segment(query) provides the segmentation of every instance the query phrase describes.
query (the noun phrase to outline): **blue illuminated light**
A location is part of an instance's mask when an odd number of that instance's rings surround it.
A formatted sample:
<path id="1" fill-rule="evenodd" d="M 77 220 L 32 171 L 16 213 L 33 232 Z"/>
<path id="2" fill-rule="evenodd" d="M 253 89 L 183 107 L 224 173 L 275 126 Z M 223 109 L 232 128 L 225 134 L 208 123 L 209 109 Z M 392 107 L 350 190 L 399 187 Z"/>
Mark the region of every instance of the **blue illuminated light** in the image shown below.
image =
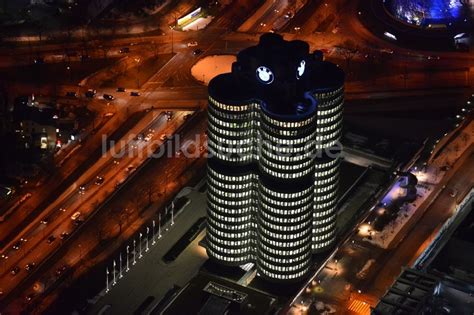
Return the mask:
<path id="1" fill-rule="evenodd" d="M 444 23 L 448 24 L 452 21 L 463 19 L 463 5 L 462 0 L 388 0 L 384 1 L 385 5 L 393 15 L 394 15 L 399 19 L 410 24 L 421 26 L 431 23 Z"/>

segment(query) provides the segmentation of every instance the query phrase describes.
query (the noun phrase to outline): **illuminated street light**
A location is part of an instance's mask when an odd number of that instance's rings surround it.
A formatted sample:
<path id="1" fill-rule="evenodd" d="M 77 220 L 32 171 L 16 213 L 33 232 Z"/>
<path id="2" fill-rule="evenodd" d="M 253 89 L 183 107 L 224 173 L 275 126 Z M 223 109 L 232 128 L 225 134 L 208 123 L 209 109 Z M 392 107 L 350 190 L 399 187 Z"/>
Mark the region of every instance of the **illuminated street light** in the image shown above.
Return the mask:
<path id="1" fill-rule="evenodd" d="M 116 284 L 116 271 L 115 273 L 116 267 L 116 262 L 117 261 L 113 260 L 113 281 L 112 285 L 115 286 Z"/>
<path id="2" fill-rule="evenodd" d="M 122 272 L 122 257 L 120 252 L 119 259 L 119 279 L 121 279 L 123 277 Z"/>
<path id="3" fill-rule="evenodd" d="M 139 233 L 139 257 L 137 258 L 141 259 L 143 257 L 142 252 L 142 245 L 141 247 L 142 242 L 141 241 L 142 237 L 142 233 Z"/>
<path id="4" fill-rule="evenodd" d="M 106 291 L 104 292 L 108 293 L 109 291 L 109 287 L 108 276 L 109 274 L 108 267 L 106 267 Z"/>
<path id="5" fill-rule="evenodd" d="M 155 245 L 156 244 L 155 237 L 155 220 L 153 220 L 152 223 L 152 245 Z"/>
<path id="6" fill-rule="evenodd" d="M 129 270 L 129 245 L 127 245 L 126 250 L 126 272 L 130 271 Z"/>

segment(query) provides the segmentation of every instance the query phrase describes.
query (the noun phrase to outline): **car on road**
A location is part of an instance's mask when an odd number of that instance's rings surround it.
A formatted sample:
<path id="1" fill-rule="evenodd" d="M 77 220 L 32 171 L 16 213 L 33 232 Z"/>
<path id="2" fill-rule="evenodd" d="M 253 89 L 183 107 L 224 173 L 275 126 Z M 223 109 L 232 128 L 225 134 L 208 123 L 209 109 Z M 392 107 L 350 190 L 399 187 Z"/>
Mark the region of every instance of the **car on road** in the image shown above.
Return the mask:
<path id="1" fill-rule="evenodd" d="M 66 212 L 66 208 L 62 207 L 61 208 L 60 206 L 59 211 L 63 212 Z"/>
<path id="2" fill-rule="evenodd" d="M 456 196 L 458 192 L 456 189 L 452 189 L 450 193 L 450 195 L 452 198 L 456 197 Z"/>
<path id="3" fill-rule="evenodd" d="M 173 112 L 171 111 L 166 111 L 166 114 L 165 112 L 167 119 L 167 121 L 170 121 L 173 115 Z"/>
<path id="4" fill-rule="evenodd" d="M 153 133 L 151 132 L 147 134 L 144 138 L 144 140 L 148 142 L 149 141 L 152 139 L 153 135 Z"/>
<path id="5" fill-rule="evenodd" d="M 130 48 L 128 47 L 124 47 L 120 49 L 119 52 L 123 54 L 125 53 L 129 53 L 130 52 Z"/>
<path id="6" fill-rule="evenodd" d="M 134 172 L 136 169 L 136 167 L 132 164 L 131 163 L 128 167 L 127 165 L 126 172 L 130 174 Z"/>
<path id="7" fill-rule="evenodd" d="M 106 100 L 112 101 L 113 99 L 114 101 L 114 96 L 109 94 L 103 94 L 103 98 Z"/>
<path id="8" fill-rule="evenodd" d="M 183 120 L 187 120 L 191 115 L 192 114 L 187 114 L 183 116 Z"/>
<path id="9" fill-rule="evenodd" d="M 77 98 L 77 96 L 78 96 L 76 92 L 70 91 L 66 93 L 66 96 L 69 97 L 73 98 Z"/>
<path id="10" fill-rule="evenodd" d="M 144 135 L 143 133 L 139 133 L 135 138 L 135 141 L 142 141 L 144 139 Z"/>
<path id="11" fill-rule="evenodd" d="M 383 53 L 390 54 L 394 54 L 394 51 L 390 49 L 384 48 L 385 49 L 380 49 L 380 52 Z"/>
<path id="12" fill-rule="evenodd" d="M 84 220 L 80 218 L 78 219 L 73 221 L 73 224 L 77 226 L 83 223 L 84 221 Z"/>
<path id="13" fill-rule="evenodd" d="M 30 302 L 35 296 L 36 295 L 32 293 L 25 296 L 25 298 L 26 302 Z"/>
<path id="14" fill-rule="evenodd" d="M 126 92 L 126 89 L 123 87 L 117 87 L 116 91 L 119 92 Z"/>
<path id="15" fill-rule="evenodd" d="M 187 47 L 194 47 L 198 45 L 197 41 L 191 41 L 193 42 L 189 42 L 187 43 Z"/>
<path id="16" fill-rule="evenodd" d="M 140 96 L 140 92 L 136 91 L 132 91 L 130 94 L 132 96 Z"/>
<path id="17" fill-rule="evenodd" d="M 197 55 L 196 56 L 201 54 L 202 52 L 203 54 L 203 50 L 201 49 L 196 49 L 193 51 L 193 55 Z"/>
<path id="18" fill-rule="evenodd" d="M 57 268 L 55 273 L 58 277 L 62 275 L 69 267 L 67 264 L 65 264 Z"/>
<path id="19" fill-rule="evenodd" d="M 97 92 L 97 91 L 93 89 L 89 89 L 85 92 L 85 96 L 88 98 L 94 98 Z"/>
<path id="20" fill-rule="evenodd" d="M 48 245 L 49 244 L 53 243 L 56 239 L 57 238 L 53 235 L 50 235 L 47 240 Z"/>
<path id="21" fill-rule="evenodd" d="M 31 271 L 36 265 L 34 262 L 30 262 L 32 263 L 28 263 L 25 267 L 26 272 L 27 271 Z"/>
<path id="22" fill-rule="evenodd" d="M 46 217 L 43 218 L 40 222 L 41 224 L 46 225 L 49 223 L 50 219 L 50 218 L 46 216 Z"/>
<path id="23" fill-rule="evenodd" d="M 15 250 L 19 250 L 21 247 L 23 243 L 27 242 L 27 240 L 23 238 L 19 238 L 21 239 L 19 240 L 13 245 L 13 249 Z"/>
<path id="24" fill-rule="evenodd" d="M 167 140 L 168 138 L 169 137 L 165 134 L 163 134 L 160 136 L 160 140 L 163 141 Z"/>
<path id="25" fill-rule="evenodd" d="M 42 57 L 39 57 L 35 58 L 33 62 L 35 63 L 33 64 L 44 64 L 44 58 Z"/>
<path id="26" fill-rule="evenodd" d="M 105 179 L 103 179 L 105 178 L 101 176 L 97 176 L 95 181 L 95 185 L 98 185 L 99 186 L 103 184 Z"/>
<path id="27" fill-rule="evenodd" d="M 12 268 L 10 273 L 14 276 L 18 274 L 20 271 L 21 270 L 19 266 L 14 266 L 16 267 Z"/>
<path id="28" fill-rule="evenodd" d="M 67 232 L 63 232 L 60 234 L 60 238 L 63 240 L 67 238 L 68 236 L 69 238 L 69 233 Z"/>
<path id="29" fill-rule="evenodd" d="M 86 190 L 84 185 L 80 185 L 82 186 L 79 186 L 79 194 L 83 194 L 81 195 L 85 194 L 85 190 Z"/>
<path id="30" fill-rule="evenodd" d="M 80 215 L 81 217 L 81 213 L 82 212 L 78 211 L 76 212 L 71 216 L 71 220 L 75 221 L 75 220 L 79 219 Z"/>

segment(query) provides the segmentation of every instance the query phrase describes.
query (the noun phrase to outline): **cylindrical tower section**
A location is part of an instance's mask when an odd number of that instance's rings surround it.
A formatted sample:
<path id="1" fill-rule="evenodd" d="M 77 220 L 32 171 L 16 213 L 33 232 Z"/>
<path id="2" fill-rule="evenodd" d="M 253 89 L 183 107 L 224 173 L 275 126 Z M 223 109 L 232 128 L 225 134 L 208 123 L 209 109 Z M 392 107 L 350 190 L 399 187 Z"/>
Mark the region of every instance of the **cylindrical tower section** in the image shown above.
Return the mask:
<path id="1" fill-rule="evenodd" d="M 257 268 L 259 275 L 270 280 L 286 281 L 297 280 L 306 275 L 311 265 L 311 233 L 314 192 L 313 185 L 309 185 L 305 188 L 299 187 L 284 191 L 283 186 L 278 190 L 272 187 L 275 183 L 267 183 L 263 177 L 259 185 L 259 198 L 257 254 Z"/>
<path id="2" fill-rule="evenodd" d="M 254 254 L 255 243 L 253 239 L 252 226 L 254 219 L 254 209 L 256 201 L 254 185 L 257 181 L 253 166 L 255 129 L 254 125 L 255 105 L 250 99 L 241 99 L 246 94 L 239 90 L 239 86 L 231 75 L 221 75 L 211 81 L 209 87 L 208 122 L 208 174 L 207 209 L 208 215 L 207 228 L 207 253 L 210 258 L 227 265 L 241 265 L 251 261 Z M 227 93 L 223 98 L 222 93 L 231 88 L 236 92 L 235 97 Z"/>
<path id="3" fill-rule="evenodd" d="M 315 254 L 324 251 L 333 245 L 336 237 L 336 207 L 338 199 L 340 156 L 341 151 L 340 142 L 342 127 L 342 118 L 344 98 L 343 86 L 335 88 L 328 88 L 314 91 L 315 97 L 318 101 L 316 143 L 315 176 L 314 180 L 315 198 L 315 203 L 313 227 L 313 244 L 312 249 Z"/>
<path id="4" fill-rule="evenodd" d="M 268 279 L 278 281 L 285 281 L 298 280 L 308 272 L 311 262 L 311 246 L 312 226 L 314 207 L 314 190 L 313 183 L 316 122 L 316 101 L 311 98 L 302 112 L 291 115 L 281 115 L 268 111 L 263 104 L 260 116 L 260 127 L 261 143 L 259 165 L 260 175 L 258 189 L 259 202 L 258 207 L 257 269 L 260 275 Z"/>
<path id="5" fill-rule="evenodd" d="M 227 265 L 241 265 L 249 262 L 252 257 L 252 228 L 251 230 L 254 198 L 253 191 L 254 175 L 250 172 L 239 174 L 231 174 L 209 163 L 208 168 L 208 180 L 207 205 L 208 209 L 207 232 L 207 252 L 209 257 Z"/>

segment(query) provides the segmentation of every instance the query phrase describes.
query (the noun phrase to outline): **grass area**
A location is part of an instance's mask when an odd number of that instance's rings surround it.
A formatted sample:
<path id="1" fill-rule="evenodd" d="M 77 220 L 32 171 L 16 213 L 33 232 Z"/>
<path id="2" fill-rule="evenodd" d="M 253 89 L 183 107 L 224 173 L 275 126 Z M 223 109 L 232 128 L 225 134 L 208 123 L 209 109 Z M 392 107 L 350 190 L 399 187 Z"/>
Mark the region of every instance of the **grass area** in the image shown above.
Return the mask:
<path id="1" fill-rule="evenodd" d="M 147 59 L 139 63 L 135 66 L 118 73 L 110 79 L 103 82 L 102 87 L 121 87 L 133 89 L 138 89 L 145 83 L 168 62 L 175 54 L 167 53 L 169 54 L 160 54 L 155 57 Z"/>
<path id="2" fill-rule="evenodd" d="M 0 75 L 5 81 L 26 83 L 27 84 L 36 84 L 40 85 L 51 84 L 70 84 L 74 85 L 80 82 L 85 77 L 101 69 L 110 65 L 116 61 L 116 59 L 106 58 L 108 59 L 91 59 L 83 62 L 79 61 L 54 63 L 34 64 L 12 67 L 0 68 Z"/>

